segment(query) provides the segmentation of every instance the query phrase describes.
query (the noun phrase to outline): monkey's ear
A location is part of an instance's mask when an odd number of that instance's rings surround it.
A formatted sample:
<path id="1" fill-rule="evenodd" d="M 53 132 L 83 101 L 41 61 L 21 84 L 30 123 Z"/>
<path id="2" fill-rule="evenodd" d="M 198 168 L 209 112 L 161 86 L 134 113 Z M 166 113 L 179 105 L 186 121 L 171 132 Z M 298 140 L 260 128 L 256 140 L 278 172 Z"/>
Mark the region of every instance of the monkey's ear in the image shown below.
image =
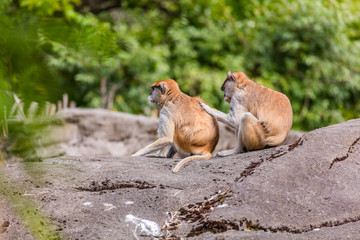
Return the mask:
<path id="1" fill-rule="evenodd" d="M 234 75 L 229 71 L 227 75 L 227 78 L 231 80 L 236 81 L 236 79 Z"/>
<path id="2" fill-rule="evenodd" d="M 159 86 L 160 86 L 161 93 L 164 94 L 165 94 L 165 83 L 163 82 L 161 82 Z"/>

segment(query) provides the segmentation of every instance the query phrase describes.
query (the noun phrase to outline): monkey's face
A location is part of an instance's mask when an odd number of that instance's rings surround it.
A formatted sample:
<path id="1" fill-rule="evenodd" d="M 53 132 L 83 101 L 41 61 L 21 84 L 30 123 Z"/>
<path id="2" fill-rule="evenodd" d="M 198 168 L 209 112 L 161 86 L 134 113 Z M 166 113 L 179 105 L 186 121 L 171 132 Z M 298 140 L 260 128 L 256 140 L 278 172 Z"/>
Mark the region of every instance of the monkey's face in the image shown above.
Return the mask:
<path id="1" fill-rule="evenodd" d="M 160 103 L 163 97 L 164 93 L 164 87 L 160 84 L 158 85 L 154 85 L 150 88 L 152 89 L 150 94 L 148 98 L 148 101 L 155 104 L 160 105 Z"/>
<path id="2" fill-rule="evenodd" d="M 177 94 L 181 94 L 181 92 L 179 88 L 177 83 L 174 80 L 170 79 L 165 79 L 167 80 L 163 80 L 155 82 L 151 87 L 152 90 L 148 98 L 149 103 L 154 103 L 158 105 L 158 106 L 162 108 L 165 103 L 169 100 L 173 99 Z"/>
<path id="3" fill-rule="evenodd" d="M 223 84 L 221 88 L 221 89 L 224 93 L 224 100 L 229 103 L 230 103 L 236 89 L 236 87 L 235 76 L 229 72 L 226 79 Z"/>
<path id="4" fill-rule="evenodd" d="M 150 95 L 149 94 L 148 99 L 149 103 L 152 103 L 157 104 L 159 99 L 159 93 L 158 89 L 154 86 L 152 86 L 151 89 L 152 89 Z"/>

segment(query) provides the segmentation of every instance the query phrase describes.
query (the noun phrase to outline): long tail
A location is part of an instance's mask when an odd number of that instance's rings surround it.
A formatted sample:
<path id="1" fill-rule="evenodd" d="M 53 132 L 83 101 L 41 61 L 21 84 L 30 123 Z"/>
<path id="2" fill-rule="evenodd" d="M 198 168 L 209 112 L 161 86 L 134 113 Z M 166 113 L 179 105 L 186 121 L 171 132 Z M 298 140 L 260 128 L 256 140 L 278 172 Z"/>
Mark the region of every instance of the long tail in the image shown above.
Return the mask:
<path id="1" fill-rule="evenodd" d="M 212 157 L 211 153 L 207 152 L 209 153 L 205 153 L 201 155 L 198 155 L 190 156 L 180 161 L 175 167 L 172 171 L 173 173 L 177 173 L 182 166 L 187 163 L 194 160 L 207 160 L 211 158 Z"/>

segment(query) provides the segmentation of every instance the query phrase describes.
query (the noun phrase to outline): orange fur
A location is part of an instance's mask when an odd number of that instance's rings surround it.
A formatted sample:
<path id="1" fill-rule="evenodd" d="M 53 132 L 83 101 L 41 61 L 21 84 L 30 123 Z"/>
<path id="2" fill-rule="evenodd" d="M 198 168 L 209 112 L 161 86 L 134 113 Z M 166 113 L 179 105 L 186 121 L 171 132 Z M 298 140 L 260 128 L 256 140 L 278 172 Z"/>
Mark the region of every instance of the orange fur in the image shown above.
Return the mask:
<path id="1" fill-rule="evenodd" d="M 201 104 L 204 109 L 218 120 L 223 122 L 236 130 L 237 139 L 238 141 L 235 149 L 224 151 L 219 153 L 220 157 L 241 152 L 260 149 L 271 146 L 276 146 L 283 142 L 292 126 L 293 114 L 290 102 L 286 95 L 261 85 L 257 84 L 251 80 L 242 72 L 234 72 L 232 75 L 229 71 L 227 78 L 221 88 L 224 93 L 224 99 L 231 104 L 229 114 L 226 114 L 211 108 L 205 104 Z"/>
<path id="2" fill-rule="evenodd" d="M 291 105 L 289 99 L 283 94 L 279 92 L 261 85 L 257 84 L 251 80 L 242 72 L 234 72 L 233 74 L 236 78 L 237 88 L 245 90 L 242 99 L 242 105 L 246 108 L 248 112 L 252 113 L 264 130 L 263 134 L 265 137 L 265 146 L 276 146 L 283 142 L 291 128 L 293 116 Z"/>
<path id="3" fill-rule="evenodd" d="M 159 135 L 159 144 L 153 143 L 133 155 L 138 156 L 144 155 L 150 152 L 154 149 L 158 150 L 161 147 L 166 147 L 170 142 L 181 156 L 189 156 L 178 163 L 172 172 L 177 172 L 184 164 L 190 161 L 211 158 L 211 154 L 214 150 L 218 142 L 219 136 L 219 130 L 217 121 L 200 106 L 201 99 L 197 97 L 191 97 L 181 92 L 177 84 L 174 80 L 169 79 L 155 82 L 152 86 L 153 90 L 149 97 L 149 101 L 155 103 L 159 106 L 160 110 L 159 127 L 158 131 Z"/>
<path id="4" fill-rule="evenodd" d="M 199 104 L 202 100 L 198 97 L 191 97 L 181 92 L 177 84 L 174 80 L 168 79 L 169 80 L 158 81 L 151 86 L 158 86 L 162 83 L 165 83 L 165 93 L 161 99 L 160 105 L 164 107 L 164 104 L 171 109 L 174 109 L 172 118 L 174 122 L 175 126 L 174 138 L 173 139 L 176 148 L 180 153 L 182 152 L 192 154 L 199 154 L 205 152 L 213 152 L 218 141 L 219 133 L 217 121 L 204 110 Z"/>

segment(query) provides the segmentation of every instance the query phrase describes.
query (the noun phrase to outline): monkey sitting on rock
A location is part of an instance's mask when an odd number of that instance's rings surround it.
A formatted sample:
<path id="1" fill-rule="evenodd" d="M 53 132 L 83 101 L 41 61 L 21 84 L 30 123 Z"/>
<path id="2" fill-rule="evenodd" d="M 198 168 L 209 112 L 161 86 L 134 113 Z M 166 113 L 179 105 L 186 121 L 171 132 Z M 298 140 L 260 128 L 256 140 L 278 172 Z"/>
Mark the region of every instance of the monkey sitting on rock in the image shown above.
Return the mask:
<path id="1" fill-rule="evenodd" d="M 191 97 L 181 92 L 177 83 L 172 79 L 155 82 L 152 86 L 152 90 L 148 98 L 149 102 L 154 103 L 160 108 L 158 132 L 158 140 L 133 154 L 132 156 L 142 156 L 169 146 L 165 156 L 170 159 L 177 152 L 181 157 L 185 157 L 175 167 L 172 171 L 175 173 L 186 163 L 195 160 L 201 160 L 210 159 L 219 139 L 219 128 L 216 119 L 207 113 L 199 104 L 204 102 L 199 97 Z"/>
<path id="2" fill-rule="evenodd" d="M 217 156 L 226 156 L 252 150 L 257 150 L 278 145 L 282 143 L 288 134 L 292 126 L 293 114 L 290 102 L 286 95 L 276 91 L 257 84 L 251 80 L 242 72 L 237 72 L 231 73 L 230 70 L 221 88 L 224 93 L 224 100 L 230 104 L 230 109 L 228 115 L 210 107 L 204 103 L 199 103 L 208 113 L 235 130 L 237 139 L 236 148 L 219 152 Z"/>

